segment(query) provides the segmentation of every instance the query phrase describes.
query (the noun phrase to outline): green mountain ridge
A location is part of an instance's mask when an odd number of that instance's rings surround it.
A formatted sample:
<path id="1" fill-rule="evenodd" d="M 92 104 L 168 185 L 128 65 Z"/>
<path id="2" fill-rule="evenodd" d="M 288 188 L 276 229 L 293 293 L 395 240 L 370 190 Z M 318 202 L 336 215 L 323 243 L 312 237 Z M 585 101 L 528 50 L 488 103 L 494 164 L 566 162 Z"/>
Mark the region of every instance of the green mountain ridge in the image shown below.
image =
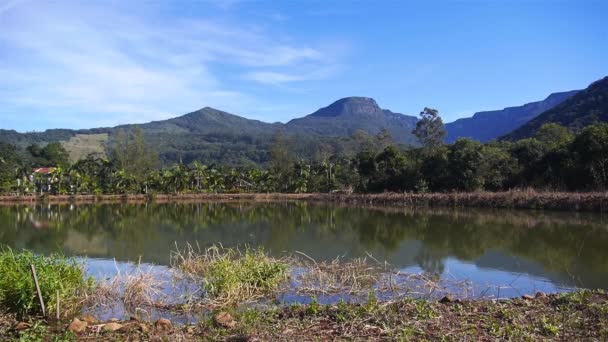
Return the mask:
<path id="1" fill-rule="evenodd" d="M 573 90 L 571 91 L 553 93 L 543 100 L 529 103 L 521 106 L 511 107 L 507 107 L 501 110 L 484 111 L 475 113 L 472 117 L 464 118 L 459 119 L 445 125 L 448 135 L 446 140 L 449 144 L 460 138 L 470 138 L 482 142 L 486 142 L 498 138 L 511 132 L 542 113 L 558 105 L 579 92 L 579 90 Z"/>
<path id="2" fill-rule="evenodd" d="M 66 142 L 78 135 L 101 134 L 109 134 L 107 145 L 111 145 L 114 137 L 119 130 L 130 130 L 137 127 L 142 129 L 148 145 L 158 152 L 162 163 L 166 164 L 181 161 L 185 163 L 198 160 L 208 163 L 220 163 L 230 165 L 262 164 L 269 160 L 268 149 L 276 133 L 280 132 L 292 138 L 300 157 L 311 158 L 318 144 L 330 144 L 333 150 L 343 150 L 345 142 L 341 141 L 359 130 L 371 135 L 379 133 L 383 128 L 389 129 L 397 143 L 416 143 L 415 137 L 411 133 L 417 118 L 381 109 L 372 98 L 350 97 L 339 100 L 321 110 L 325 115 L 321 118 L 318 111 L 307 116 L 287 123 L 270 123 L 249 119 L 209 107 L 170 119 L 140 124 L 132 124 L 109 127 L 76 130 L 62 129 L 50 129 L 43 132 L 20 133 L 13 130 L 0 130 L 0 141 L 11 143 L 23 148 L 33 143 L 44 144 L 55 141 Z"/>
<path id="3" fill-rule="evenodd" d="M 553 108 L 544 112 L 512 132 L 501 138 L 512 141 L 530 137 L 534 135 L 543 124 L 550 123 L 557 123 L 566 127 L 572 132 L 576 133 L 585 127 L 597 123 L 604 122 L 608 122 L 608 76 L 594 82 L 585 89 Z"/>
<path id="4" fill-rule="evenodd" d="M 44 144 L 58 141 L 71 146 L 80 156 L 90 151 L 106 151 L 111 147 L 118 131 L 142 128 L 147 144 L 159 155 L 161 163 L 165 165 L 180 161 L 187 163 L 197 160 L 210 164 L 216 163 L 237 166 L 267 163 L 270 159 L 269 150 L 277 133 L 285 135 L 297 159 L 313 158 L 321 151 L 326 154 L 347 154 L 357 150 L 362 142 L 355 137 L 356 133 L 363 132 L 372 137 L 386 128 L 395 142 L 402 145 L 417 146 L 419 142 L 412 132 L 419 118 L 382 109 L 373 98 L 365 97 L 348 97 L 339 100 L 308 115 L 283 123 L 270 123 L 246 118 L 209 107 L 169 119 L 145 123 L 77 130 L 65 129 L 50 129 L 43 132 L 32 132 L 22 133 L 12 130 L 0 129 L 0 142 L 15 144 L 22 149 L 33 143 Z M 551 94 L 546 99 L 521 106 L 476 113 L 473 117 L 460 119 L 445 125 L 448 132 L 447 142 L 453 142 L 459 137 L 467 137 L 484 142 L 502 137 L 508 140 L 515 140 L 532 136 L 543 123 L 556 122 L 568 127 L 572 132 L 590 124 L 608 121 L 608 76 L 580 91 L 576 90 Z M 80 144 L 95 144 L 95 146 L 74 146 Z"/>

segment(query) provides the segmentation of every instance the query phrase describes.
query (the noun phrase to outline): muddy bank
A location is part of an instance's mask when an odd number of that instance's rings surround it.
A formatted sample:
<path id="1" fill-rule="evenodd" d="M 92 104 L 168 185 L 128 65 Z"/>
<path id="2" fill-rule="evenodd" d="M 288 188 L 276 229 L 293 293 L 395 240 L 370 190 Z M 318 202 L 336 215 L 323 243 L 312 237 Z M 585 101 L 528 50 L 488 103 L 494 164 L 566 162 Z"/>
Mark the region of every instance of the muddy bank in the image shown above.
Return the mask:
<path id="1" fill-rule="evenodd" d="M 594 192 L 584 193 L 562 192 L 509 191 L 505 192 L 440 193 L 419 194 L 409 193 L 354 194 L 326 194 L 322 193 L 308 194 L 294 194 L 272 193 L 267 194 L 253 193 L 225 194 L 180 194 L 134 195 L 56 195 L 34 196 L 0 196 L 0 204 L 30 203 L 43 202 L 54 203 L 143 202 L 152 201 L 161 203 L 174 202 L 211 201 L 217 202 L 234 201 L 315 201 L 340 203 L 354 205 L 385 205 L 407 207 L 465 207 L 488 208 L 531 209 L 569 211 L 608 212 L 608 192 Z"/>
<path id="2" fill-rule="evenodd" d="M 0 316 L 0 340 L 58 340 L 71 341 L 160 340 L 174 341 L 207 340 L 232 340 L 255 341 L 300 340 L 304 341 L 345 339 L 354 340 L 446 340 L 461 341 L 534 340 L 578 341 L 583 340 L 603 340 L 608 338 L 608 295 L 604 292 L 581 291 L 562 295 L 546 295 L 542 293 L 517 299 L 501 301 L 481 300 L 457 300 L 447 297 L 439 301 L 409 300 L 378 302 L 373 300 L 360 304 L 319 305 L 319 304 L 232 309 L 213 312 L 196 325 L 178 325 L 166 319 L 149 322 L 132 319 L 114 320 L 99 322 L 94 317 L 86 316 L 67 321 L 55 322 L 32 318 L 20 321 L 9 315 Z"/>

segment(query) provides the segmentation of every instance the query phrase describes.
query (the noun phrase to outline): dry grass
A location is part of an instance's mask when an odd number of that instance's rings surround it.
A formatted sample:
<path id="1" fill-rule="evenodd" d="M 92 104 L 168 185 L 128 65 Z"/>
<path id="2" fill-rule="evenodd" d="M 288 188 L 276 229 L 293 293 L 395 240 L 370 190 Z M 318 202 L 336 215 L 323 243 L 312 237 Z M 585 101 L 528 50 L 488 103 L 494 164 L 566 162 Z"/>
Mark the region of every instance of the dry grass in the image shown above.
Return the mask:
<path id="1" fill-rule="evenodd" d="M 368 257 L 349 260 L 339 257 L 330 261 L 317 261 L 303 253 L 296 251 L 296 255 L 288 259 L 292 268 L 293 286 L 290 290 L 297 294 L 316 297 L 321 296 L 335 296 L 346 297 L 350 300 L 359 301 L 367 299 L 371 293 L 386 298 L 393 300 L 401 297 L 432 298 L 440 297 L 448 293 L 456 293 L 462 298 L 468 298 L 470 284 L 465 281 L 453 281 L 436 279 L 424 273 L 408 273 L 402 272 L 386 262 L 381 262 L 368 253 Z"/>
<path id="2" fill-rule="evenodd" d="M 133 317 L 150 316 L 150 310 L 170 310 L 174 307 L 169 302 L 169 298 L 163 292 L 163 288 L 167 285 L 165 281 L 159 279 L 158 275 L 153 273 L 151 268 L 146 269 L 139 265 L 134 269 L 127 272 L 118 271 L 117 275 L 98 282 L 93 292 L 86 297 L 85 304 L 86 310 L 91 312 L 116 311 L 123 311 Z"/>
<path id="3" fill-rule="evenodd" d="M 344 294 L 355 295 L 368 292 L 380 283 L 387 271 L 387 264 L 371 263 L 365 258 L 359 258 L 347 261 L 340 257 L 335 258 L 334 260 L 318 262 L 305 254 L 297 251 L 294 257 L 290 258 L 290 264 L 295 270 L 296 292 L 300 294 L 313 295 L 325 295 Z"/>

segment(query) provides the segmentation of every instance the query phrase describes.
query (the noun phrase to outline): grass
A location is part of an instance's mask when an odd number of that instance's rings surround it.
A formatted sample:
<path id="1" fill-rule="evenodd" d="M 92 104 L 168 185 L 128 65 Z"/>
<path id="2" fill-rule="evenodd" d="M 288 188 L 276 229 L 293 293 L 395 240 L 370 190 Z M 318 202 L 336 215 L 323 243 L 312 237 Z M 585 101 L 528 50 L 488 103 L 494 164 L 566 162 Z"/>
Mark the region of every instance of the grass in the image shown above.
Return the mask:
<path id="1" fill-rule="evenodd" d="M 86 158 L 89 154 L 93 153 L 101 156 L 105 156 L 105 149 L 108 139 L 108 133 L 103 133 L 101 134 L 78 134 L 66 141 L 62 142 L 62 144 L 69 154 L 71 162 L 75 162 L 81 159 Z"/>
<path id="2" fill-rule="evenodd" d="M 414 340 L 483 341 L 505 340 L 516 341 L 559 340 L 608 340 L 608 294 L 603 291 L 583 290 L 565 294 L 543 295 L 531 299 L 438 301 L 427 298 L 381 300 L 376 297 L 379 289 L 369 291 L 365 300 L 354 302 L 341 301 L 328 305 L 319 303 L 315 298 L 307 305 L 237 305 L 279 292 L 288 278 L 288 270 L 294 258 L 274 259 L 261 249 L 233 249 L 216 246 L 203 250 L 189 247 L 172 253 L 173 263 L 182 273 L 199 281 L 207 295 L 197 301 L 210 303 L 214 311 L 206 313 L 198 324 L 174 325 L 169 329 L 162 329 L 151 322 L 124 319 L 120 325 L 140 327 L 110 332 L 103 329 L 104 322 L 96 323 L 80 334 L 71 333 L 66 329 L 68 321 L 50 324 L 38 317 L 27 317 L 28 328 L 17 330 L 18 314 L 36 313 L 36 301 L 33 283 L 27 284 L 30 278 L 29 265 L 35 263 L 40 278 L 52 281 L 42 287 L 53 294 L 59 283 L 64 291 L 62 302 L 81 303 L 79 294 L 90 286 L 77 262 L 58 255 L 42 257 L 26 251 L 17 253 L 5 248 L 0 254 L 0 292 L 2 296 L 16 292 L 25 297 L 0 297 L 0 340 L 45 341 L 94 340 L 109 341 L 124 340 Z M 159 289 L 151 273 L 138 270 L 131 273 L 121 274 L 107 284 L 99 283 L 88 297 L 95 300 L 96 293 L 111 297 L 118 296 L 126 304 L 155 306 Z M 320 281 L 353 288 L 351 282 L 366 283 L 361 289 L 368 288 L 378 274 L 379 263 L 369 264 L 362 259 L 350 264 L 338 260 L 323 263 L 305 258 L 313 274 L 311 280 L 314 286 Z M 235 324 L 228 325 L 217 324 L 215 318 L 220 310 L 229 314 Z M 326 272 L 332 273 L 344 269 L 335 278 L 327 277 Z M 49 303 L 53 303 L 52 296 L 45 296 Z"/>
<path id="3" fill-rule="evenodd" d="M 287 280 L 288 272 L 288 264 L 281 260 L 270 257 L 262 248 L 255 249 L 247 248 L 243 251 L 236 249 L 219 246 L 213 246 L 205 250 L 196 250 L 189 244 L 184 250 L 178 249 L 172 253 L 172 264 L 187 275 L 200 281 L 212 306 L 223 307 L 256 300 L 274 292 Z"/>
<path id="4" fill-rule="evenodd" d="M 56 293 L 59 292 L 60 302 L 60 312 L 65 315 L 75 310 L 81 304 L 82 295 L 92 287 L 92 279 L 85 278 L 84 270 L 81 264 L 74 260 L 58 254 L 47 256 L 37 255 L 29 251 L 16 252 L 9 248 L 1 248 L 0 253 L 0 307 L 19 316 L 34 315 L 40 315 L 42 311 L 37 295 L 30 265 L 34 265 L 45 305 L 47 309 L 47 314 L 56 313 Z"/>

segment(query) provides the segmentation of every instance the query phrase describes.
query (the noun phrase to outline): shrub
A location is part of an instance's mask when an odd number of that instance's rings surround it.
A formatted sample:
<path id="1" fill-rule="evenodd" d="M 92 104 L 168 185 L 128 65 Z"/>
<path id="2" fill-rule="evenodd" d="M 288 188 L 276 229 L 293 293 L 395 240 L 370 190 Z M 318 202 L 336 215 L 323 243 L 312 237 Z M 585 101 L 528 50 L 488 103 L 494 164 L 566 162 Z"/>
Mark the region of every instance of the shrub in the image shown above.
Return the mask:
<path id="1" fill-rule="evenodd" d="M 92 278 L 86 279 L 82 265 L 75 260 L 58 254 L 53 254 L 49 256 L 36 255 L 30 251 L 15 252 L 9 248 L 0 248 L 0 307 L 20 316 L 42 313 L 31 271 L 31 264 L 35 266 L 42 295 L 48 313 L 56 311 L 56 294 L 59 290 L 61 312 L 65 313 L 75 308 L 79 301 L 79 295 L 83 295 L 86 290 L 92 286 Z"/>

